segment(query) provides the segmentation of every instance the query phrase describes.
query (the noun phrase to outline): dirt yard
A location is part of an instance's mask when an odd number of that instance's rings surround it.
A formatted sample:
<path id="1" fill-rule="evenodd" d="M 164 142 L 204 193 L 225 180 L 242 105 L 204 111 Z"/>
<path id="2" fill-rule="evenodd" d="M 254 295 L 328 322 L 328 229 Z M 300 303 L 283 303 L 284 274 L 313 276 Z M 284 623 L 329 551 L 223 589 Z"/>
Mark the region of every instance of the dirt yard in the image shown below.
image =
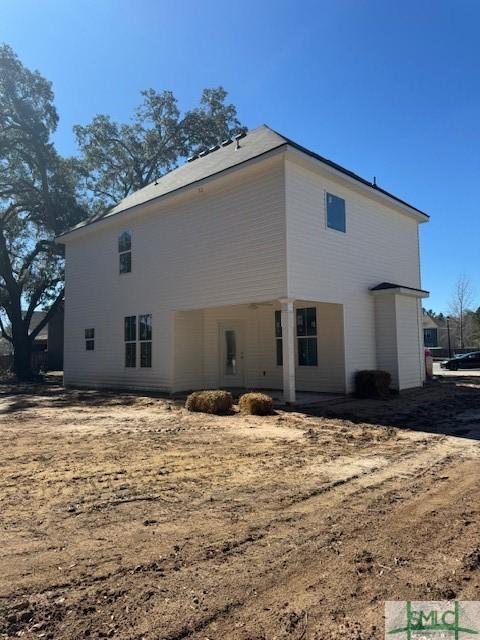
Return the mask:
<path id="1" fill-rule="evenodd" d="M 388 599 L 480 599 L 480 378 L 459 377 L 383 402 L 345 400 L 307 413 L 281 412 L 266 418 L 188 414 L 180 405 L 164 399 L 66 390 L 54 385 L 20 389 L 0 387 L 0 637 L 59 639 L 99 638 L 188 640 L 367 640 L 383 638 L 383 605 Z"/>

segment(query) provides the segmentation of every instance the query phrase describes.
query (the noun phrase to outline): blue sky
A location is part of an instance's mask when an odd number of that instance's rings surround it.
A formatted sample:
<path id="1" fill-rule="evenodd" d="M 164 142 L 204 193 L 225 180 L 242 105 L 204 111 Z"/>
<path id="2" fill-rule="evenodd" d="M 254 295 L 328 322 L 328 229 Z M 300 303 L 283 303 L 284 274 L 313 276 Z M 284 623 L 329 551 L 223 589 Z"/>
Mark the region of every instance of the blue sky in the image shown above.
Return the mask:
<path id="1" fill-rule="evenodd" d="M 426 306 L 445 311 L 457 275 L 465 272 L 472 281 L 476 305 L 480 305 L 480 231 L 478 193 L 480 182 L 480 46 L 479 41 L 480 3 L 476 1 L 376 0 L 333 0 L 329 2 L 301 0 L 218 0 L 0 0 L 0 40 L 9 43 L 27 66 L 35 68 L 53 82 L 60 119 L 56 140 L 60 153 L 76 153 L 72 125 L 89 121 L 96 113 L 109 113 L 114 119 L 127 120 L 138 103 L 141 88 L 172 89 L 184 109 L 195 105 L 203 87 L 223 85 L 229 92 L 243 123 L 252 128 L 264 122 L 295 140 L 367 178 L 377 177 L 378 184 L 431 214 L 431 222 L 421 228 L 423 286 L 432 292 Z"/>

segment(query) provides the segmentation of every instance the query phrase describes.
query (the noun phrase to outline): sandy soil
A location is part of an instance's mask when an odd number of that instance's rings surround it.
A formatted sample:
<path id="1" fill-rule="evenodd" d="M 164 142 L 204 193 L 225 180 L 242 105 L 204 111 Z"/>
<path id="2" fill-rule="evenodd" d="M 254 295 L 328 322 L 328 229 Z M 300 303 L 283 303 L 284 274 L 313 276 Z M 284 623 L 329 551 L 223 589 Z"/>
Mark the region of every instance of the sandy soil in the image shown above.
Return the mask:
<path id="1" fill-rule="evenodd" d="M 383 601 L 394 599 L 479 599 L 480 587 L 480 443 L 480 380 L 465 377 L 434 383 L 430 387 L 382 402 L 347 400 L 306 412 L 281 412 L 267 418 L 190 414 L 172 401 L 157 398 L 64 390 L 57 386 L 0 389 L 0 637 L 63 639 L 98 638 L 192 640 L 327 640 L 331 639 L 364 640 L 383 638 Z"/>

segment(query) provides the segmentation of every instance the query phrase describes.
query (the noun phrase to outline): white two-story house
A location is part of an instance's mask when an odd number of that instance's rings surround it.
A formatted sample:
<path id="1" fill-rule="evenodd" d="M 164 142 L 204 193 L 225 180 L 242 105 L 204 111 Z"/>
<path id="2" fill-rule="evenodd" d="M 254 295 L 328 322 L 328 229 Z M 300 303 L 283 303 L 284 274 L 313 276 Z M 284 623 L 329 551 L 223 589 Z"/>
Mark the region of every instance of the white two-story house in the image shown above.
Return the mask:
<path id="1" fill-rule="evenodd" d="M 72 386 L 147 389 L 171 392 L 210 388 L 283 389 L 285 401 L 294 402 L 296 390 L 345 393 L 351 391 L 356 370 L 378 368 L 390 371 L 394 387 L 399 390 L 423 384 L 424 368 L 421 299 L 428 294 L 420 288 L 419 225 L 429 219 L 425 213 L 340 166 L 296 144 L 264 125 L 235 140 L 229 140 L 191 160 L 126 199 L 97 219 L 82 224 L 57 239 L 66 245 L 65 383 Z"/>

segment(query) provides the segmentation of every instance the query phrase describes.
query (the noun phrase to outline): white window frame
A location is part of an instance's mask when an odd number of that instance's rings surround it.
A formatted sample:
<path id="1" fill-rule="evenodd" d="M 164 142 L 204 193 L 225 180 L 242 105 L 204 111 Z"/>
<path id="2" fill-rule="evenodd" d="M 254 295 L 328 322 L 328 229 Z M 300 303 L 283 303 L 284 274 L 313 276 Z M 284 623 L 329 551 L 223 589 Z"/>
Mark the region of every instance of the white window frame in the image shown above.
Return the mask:
<path id="1" fill-rule="evenodd" d="M 118 265 L 118 271 L 119 275 L 127 275 L 132 273 L 132 254 L 133 236 L 132 231 L 128 229 L 125 229 L 119 233 L 117 237 L 117 243 Z M 120 239 L 124 233 L 129 234 L 130 242 L 130 249 L 122 251 L 120 249 L 119 242 L 120 244 Z M 128 254 L 130 254 L 130 271 L 121 271 L 121 257 Z"/>
<path id="2" fill-rule="evenodd" d="M 324 219 L 325 227 L 329 232 L 333 232 L 337 234 L 341 234 L 342 237 L 346 236 L 347 232 L 347 200 L 342 196 L 331 192 L 324 189 Z M 328 207 L 327 198 L 329 194 L 343 200 L 345 204 L 345 231 L 340 230 L 335 228 L 328 225 Z"/>
<path id="3" fill-rule="evenodd" d="M 136 369 L 138 360 L 137 355 L 137 350 L 138 326 L 138 320 L 136 315 L 133 314 L 128 316 L 124 316 L 123 323 L 123 328 L 124 336 L 123 334 L 124 342 L 124 369 Z M 135 340 L 127 339 L 126 332 L 126 322 L 127 318 L 135 318 Z M 135 345 L 135 362 L 134 366 L 127 365 L 127 345 L 131 345 Z"/>
<path id="4" fill-rule="evenodd" d="M 152 369 L 153 349 L 153 313 L 142 313 L 144 314 L 139 314 L 137 322 L 138 328 L 139 357 L 139 362 L 140 368 L 144 368 Z M 150 339 L 142 339 L 141 334 L 141 329 L 140 318 L 144 317 L 150 317 Z M 142 365 L 142 345 L 150 345 L 150 364 L 146 365 Z"/>

